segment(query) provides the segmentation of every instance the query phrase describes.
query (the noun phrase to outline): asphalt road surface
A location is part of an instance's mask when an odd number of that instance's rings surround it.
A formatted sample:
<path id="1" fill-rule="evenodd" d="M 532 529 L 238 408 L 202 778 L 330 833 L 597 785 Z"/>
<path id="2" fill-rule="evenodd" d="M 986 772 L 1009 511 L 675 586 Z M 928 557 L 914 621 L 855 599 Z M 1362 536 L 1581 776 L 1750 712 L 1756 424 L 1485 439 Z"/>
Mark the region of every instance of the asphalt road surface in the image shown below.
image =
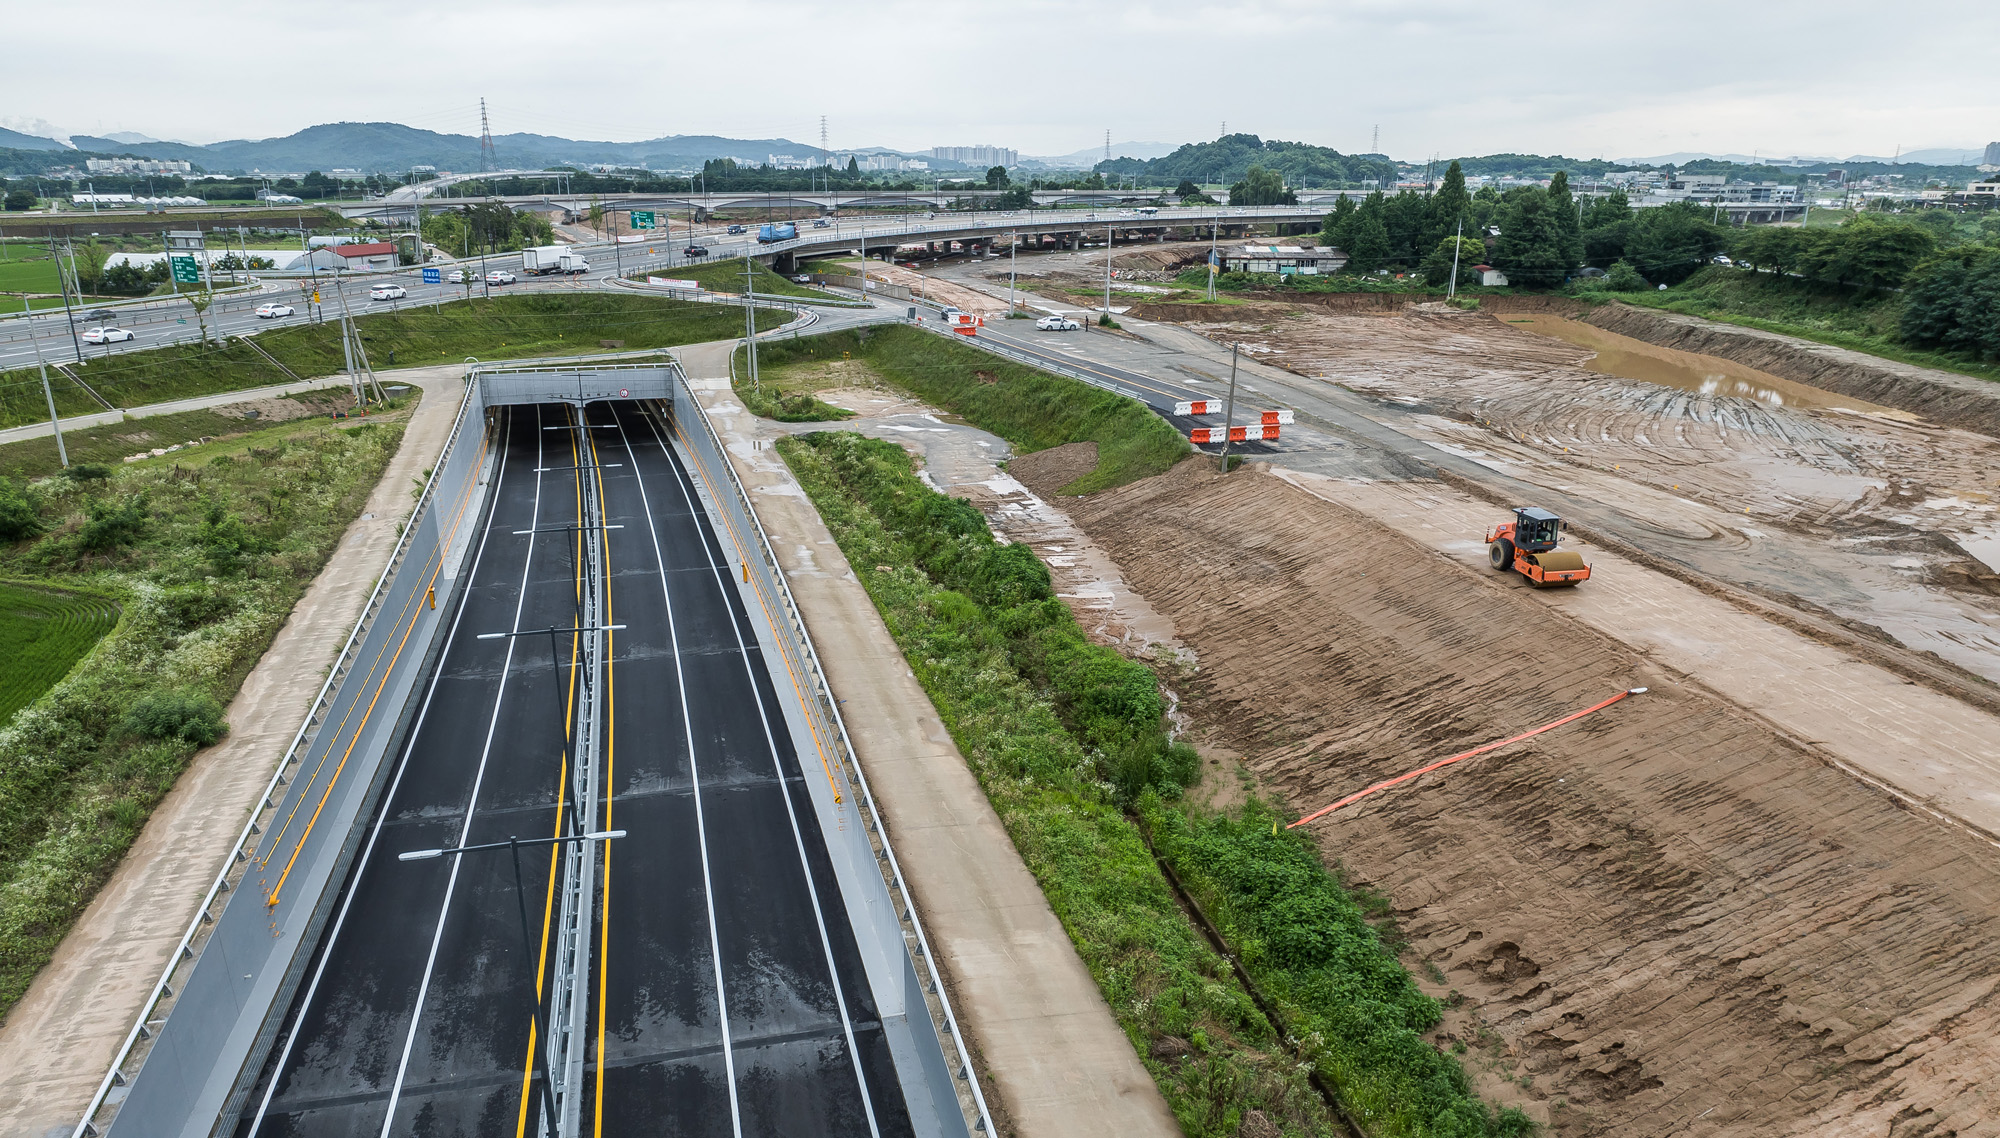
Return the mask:
<path id="1" fill-rule="evenodd" d="M 555 859 L 544 846 L 521 859 L 534 951 L 524 947 L 511 858 L 503 852 L 399 863 L 402 850 L 556 835 L 561 822 L 563 700 L 569 695 L 568 642 L 553 659 L 547 636 L 480 641 L 478 634 L 572 624 L 576 586 L 568 534 L 517 534 L 577 519 L 576 465 L 597 466 L 608 530 L 610 633 L 601 827 L 627 830 L 607 851 L 595 888 L 583 1129 L 610 1135 L 901 1135 L 912 1129 L 802 778 L 776 695 L 721 551 L 685 471 L 636 407 L 589 407 L 591 454 L 574 454 L 569 407 L 514 408 L 502 427 L 501 468 L 463 605 L 377 819 L 236 1131 L 237 1135 L 517 1134 L 540 1131 L 540 1083 L 529 1083 L 531 984 L 548 984 Z"/>

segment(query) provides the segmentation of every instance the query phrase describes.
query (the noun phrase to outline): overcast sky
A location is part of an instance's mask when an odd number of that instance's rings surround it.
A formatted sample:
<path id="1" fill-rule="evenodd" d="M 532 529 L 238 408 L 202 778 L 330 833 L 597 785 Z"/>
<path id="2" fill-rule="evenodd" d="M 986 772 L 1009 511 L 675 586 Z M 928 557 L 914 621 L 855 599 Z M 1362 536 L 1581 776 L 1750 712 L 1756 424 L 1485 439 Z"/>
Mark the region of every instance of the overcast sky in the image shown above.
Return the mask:
<path id="1" fill-rule="evenodd" d="M 199 142 L 283 135 L 319 122 L 389 120 L 449 133 L 478 133 L 477 98 L 486 96 L 496 135 L 518 131 L 620 141 L 692 133 L 816 142 L 823 114 L 833 148 L 879 145 L 907 150 L 986 143 L 1057 155 L 1116 140 L 1200 141 L 1228 129 L 1364 152 L 1378 123 L 1383 151 L 1403 159 L 1512 151 L 1609 158 L 1686 151 L 1844 155 L 1935 147 L 1979 147 L 2000 136 L 2000 90 L 1993 82 L 2000 4 L 1976 3 L 1935 10 L 1851 0 L 1671 3 L 1312 0 L 941 3 L 932 0 L 672 2 L 480 0 L 289 2 L 93 0 L 86 18 L 60 3 L 11 6 L 9 65 L 0 77 L 0 125 L 94 134 L 129 131 Z"/>

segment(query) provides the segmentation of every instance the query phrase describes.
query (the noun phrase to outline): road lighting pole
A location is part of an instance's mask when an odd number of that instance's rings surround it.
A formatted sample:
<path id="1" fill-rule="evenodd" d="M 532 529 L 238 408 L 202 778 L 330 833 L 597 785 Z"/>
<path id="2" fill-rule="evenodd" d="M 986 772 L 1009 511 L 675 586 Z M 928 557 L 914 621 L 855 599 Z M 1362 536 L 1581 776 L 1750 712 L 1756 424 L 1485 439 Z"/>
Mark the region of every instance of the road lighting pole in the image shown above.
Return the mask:
<path id="1" fill-rule="evenodd" d="M 38 334 L 33 323 L 34 318 L 29 299 L 23 295 L 24 319 L 27 323 L 31 341 L 33 345 L 48 406 L 61 466 L 67 469 L 69 465 L 65 446 L 48 376 L 45 362 L 40 351 Z"/>
<path id="2" fill-rule="evenodd" d="M 1220 455 L 1220 471 L 1225 474 L 1229 471 L 1228 456 L 1230 439 L 1233 428 L 1233 409 L 1237 384 L 1237 366 L 1240 344 L 1233 344 L 1230 383 L 1225 408 L 1225 422 Z"/>
<path id="3" fill-rule="evenodd" d="M 507 841 L 449 848 L 418 849 L 400 853 L 397 860 L 405 862 L 435 859 L 443 856 L 508 849 L 512 858 L 524 953 L 524 964 L 537 958 L 529 926 L 519 851 L 522 846 L 558 845 L 589 841 L 609 841 L 627 836 L 625 830 L 611 830 L 541 839 L 522 840 L 510 835 Z M 530 1002 L 536 1035 L 542 1047 L 546 1048 L 549 1037 L 541 1006 L 540 969 L 535 967 L 529 987 Z M 551 1138 L 560 1133 L 556 1115 L 555 1093 L 552 1075 L 546 1060 L 540 1065 L 545 1115 Z"/>

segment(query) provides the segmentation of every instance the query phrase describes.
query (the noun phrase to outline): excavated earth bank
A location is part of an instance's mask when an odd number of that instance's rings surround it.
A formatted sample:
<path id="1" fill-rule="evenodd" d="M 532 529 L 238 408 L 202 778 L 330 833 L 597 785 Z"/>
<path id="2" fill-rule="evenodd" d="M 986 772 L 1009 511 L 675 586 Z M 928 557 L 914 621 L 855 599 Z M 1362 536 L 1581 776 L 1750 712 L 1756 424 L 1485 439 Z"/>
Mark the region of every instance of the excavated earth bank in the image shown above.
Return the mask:
<path id="1" fill-rule="evenodd" d="M 1474 1069 L 1525 1070 L 1558 1135 L 2000 1135 L 2000 850 L 1900 809 L 1711 692 L 1567 617 L 1545 595 L 1428 550 L 1349 509 L 1311 496 L 1252 466 L 1227 478 L 1187 461 L 1165 475 L 1063 505 L 1202 662 L 1182 687 L 1183 709 L 1300 810 L 1316 808 L 1376 780 L 1549 721 L 1635 685 L 1652 689 L 1569 726 L 1377 796 L 1312 825 L 1326 857 L 1392 900 L 1420 974 L 1433 964 L 1498 1036 L 1466 1057 Z"/>
<path id="2" fill-rule="evenodd" d="M 1691 316 L 1612 303 L 1593 307 L 1580 319 L 1608 330 L 1677 350 L 1717 356 L 1791 380 L 1918 414 L 1935 422 L 2000 437 L 2000 383 L 1883 359 L 1879 357 L 1752 328 L 1714 322 Z"/>

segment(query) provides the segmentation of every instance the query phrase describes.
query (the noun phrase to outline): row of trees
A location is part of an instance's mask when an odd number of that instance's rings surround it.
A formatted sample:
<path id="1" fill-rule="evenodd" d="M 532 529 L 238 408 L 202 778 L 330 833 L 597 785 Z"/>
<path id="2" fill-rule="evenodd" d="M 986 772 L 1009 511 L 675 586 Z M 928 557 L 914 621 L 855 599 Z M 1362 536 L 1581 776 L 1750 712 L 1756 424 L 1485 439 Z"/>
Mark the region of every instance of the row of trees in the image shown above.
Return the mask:
<path id="1" fill-rule="evenodd" d="M 1965 353 L 1984 360 L 2000 360 L 2000 249 L 1979 244 L 1948 249 L 1915 267 L 1904 281 L 1904 306 L 1899 329 L 1903 341 L 1915 346 Z"/>
<path id="2" fill-rule="evenodd" d="M 1939 241 L 1929 228 L 1897 219 L 1862 213 L 1838 228 L 1817 229 L 1760 227 L 1742 233 L 1734 246 L 1734 258 L 1760 270 L 1811 281 L 1873 289 L 1900 287 L 1917 267 L 1936 252 Z"/>
<path id="3" fill-rule="evenodd" d="M 1712 220 L 1706 207 L 1685 203 L 1635 212 L 1622 192 L 1582 203 L 1571 193 L 1566 174 L 1558 170 L 1547 187 L 1518 187 L 1502 193 L 1489 186 L 1469 195 L 1460 163 L 1453 162 L 1435 193 L 1371 194 L 1358 205 L 1344 198 L 1323 220 L 1323 240 L 1348 252 L 1351 271 L 1416 270 L 1438 284 L 1448 276 L 1456 249 L 1462 278 L 1470 279 L 1469 264 L 1489 261 L 1506 273 L 1512 283 L 1530 287 L 1556 287 L 1585 265 L 1609 269 L 1621 261 L 1649 281 L 1672 284 L 1686 278 L 1730 246 L 1730 230 Z"/>
<path id="4" fill-rule="evenodd" d="M 518 213 L 503 203 L 478 203 L 425 215 L 421 231 L 425 241 L 455 255 L 464 256 L 479 252 L 517 251 L 524 247 L 554 243 L 553 230 L 547 221 L 533 213 Z"/>

